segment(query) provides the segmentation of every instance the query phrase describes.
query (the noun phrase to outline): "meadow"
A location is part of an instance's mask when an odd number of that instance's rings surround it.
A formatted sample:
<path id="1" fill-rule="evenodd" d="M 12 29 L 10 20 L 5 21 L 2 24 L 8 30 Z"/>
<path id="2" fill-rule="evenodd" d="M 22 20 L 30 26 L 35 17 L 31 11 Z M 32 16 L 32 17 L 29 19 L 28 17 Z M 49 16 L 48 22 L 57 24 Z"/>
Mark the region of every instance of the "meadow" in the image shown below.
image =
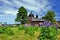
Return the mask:
<path id="1" fill-rule="evenodd" d="M 40 26 L 41 27 L 37 26 L 34 26 L 26 27 L 22 25 L 18 26 L 10 26 L 4 27 L 0 27 L 0 40 L 60 40 L 60 30 L 53 26 L 51 26 L 48 28 Z"/>

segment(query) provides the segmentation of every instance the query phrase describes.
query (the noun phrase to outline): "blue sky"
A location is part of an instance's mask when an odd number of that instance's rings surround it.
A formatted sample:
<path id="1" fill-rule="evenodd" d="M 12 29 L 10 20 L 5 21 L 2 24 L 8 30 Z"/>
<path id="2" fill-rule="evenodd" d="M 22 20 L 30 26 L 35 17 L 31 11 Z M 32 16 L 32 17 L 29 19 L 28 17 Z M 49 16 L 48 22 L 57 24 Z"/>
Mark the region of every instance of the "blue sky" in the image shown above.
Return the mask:
<path id="1" fill-rule="evenodd" d="M 40 18 L 41 17 L 44 16 L 47 12 L 49 10 L 54 10 L 54 11 L 56 15 L 55 19 L 56 17 L 56 20 L 60 20 L 60 13 L 59 15 L 60 11 L 60 0 L 0 0 L 0 22 L 4 23 L 5 22 L 9 23 L 7 24 L 11 24 L 15 23 L 14 19 L 16 18 L 16 15 L 19 7 L 24 6 L 27 10 L 29 15 L 31 11 L 32 11 L 34 15 L 38 14 Z"/>

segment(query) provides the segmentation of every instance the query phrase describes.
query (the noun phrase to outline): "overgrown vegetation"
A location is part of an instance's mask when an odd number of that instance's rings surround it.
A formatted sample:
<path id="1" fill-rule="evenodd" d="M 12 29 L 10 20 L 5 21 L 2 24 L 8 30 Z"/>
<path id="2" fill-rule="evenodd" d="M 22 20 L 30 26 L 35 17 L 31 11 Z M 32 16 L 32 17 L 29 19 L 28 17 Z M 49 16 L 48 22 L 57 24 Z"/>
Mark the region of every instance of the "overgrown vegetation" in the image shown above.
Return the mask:
<path id="1" fill-rule="evenodd" d="M 39 38 L 41 40 L 57 40 L 57 31 L 56 27 L 52 26 L 48 27 L 49 28 L 45 27 L 41 27 L 43 28 L 40 30 L 42 30 L 40 35 Z"/>
<path id="2" fill-rule="evenodd" d="M 17 27 L 0 27 L 0 40 L 15 40 L 15 39 L 18 40 L 49 40 L 47 39 L 52 40 L 57 40 L 57 32 L 58 32 L 55 26 L 52 26 L 48 27 L 48 28 L 43 26 L 42 28 L 42 26 L 40 27 L 36 26 L 38 27 L 30 26 L 32 27 L 25 27 L 22 25 L 21 25 Z M 11 37 L 12 37 L 12 38 L 11 39 Z M 2 38 L 3 38 L 4 39 L 2 39 Z"/>

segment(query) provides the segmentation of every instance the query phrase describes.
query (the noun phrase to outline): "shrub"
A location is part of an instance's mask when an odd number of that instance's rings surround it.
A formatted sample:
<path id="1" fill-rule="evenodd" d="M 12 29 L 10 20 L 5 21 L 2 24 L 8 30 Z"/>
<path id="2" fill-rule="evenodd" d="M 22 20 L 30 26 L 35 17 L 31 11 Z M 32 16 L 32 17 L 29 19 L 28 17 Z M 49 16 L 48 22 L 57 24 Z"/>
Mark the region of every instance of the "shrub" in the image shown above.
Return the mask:
<path id="1" fill-rule="evenodd" d="M 9 28 L 6 29 L 6 34 L 11 35 L 11 36 L 14 35 L 13 31 Z"/>
<path id="2" fill-rule="evenodd" d="M 32 37 L 34 33 L 34 31 L 35 31 L 33 27 L 28 27 L 25 29 L 25 33 L 30 34 Z"/>
<path id="3" fill-rule="evenodd" d="M 8 27 L 0 27 L 0 34 L 5 33 L 7 28 Z"/>
<path id="4" fill-rule="evenodd" d="M 0 34 L 4 33 L 4 29 L 3 31 L 2 27 L 0 27 Z"/>
<path id="5" fill-rule="evenodd" d="M 42 27 L 41 32 L 39 38 L 40 40 L 44 40 L 48 38 L 49 34 L 48 32 L 49 32 L 48 28 L 46 27 Z"/>
<path id="6" fill-rule="evenodd" d="M 49 35 L 50 36 L 52 40 L 56 40 L 57 38 L 57 31 L 56 27 L 52 25 L 52 26 L 49 27 L 49 32 L 50 30 Z"/>
<path id="7" fill-rule="evenodd" d="M 56 40 L 57 38 L 57 32 L 56 27 L 52 26 L 48 27 L 49 28 L 45 27 L 42 27 L 40 35 L 39 34 L 39 39 L 42 40 Z"/>
<path id="8" fill-rule="evenodd" d="M 18 27 L 19 31 L 20 30 L 24 29 L 24 27 L 25 26 L 21 25 L 19 26 Z"/>
<path id="9" fill-rule="evenodd" d="M 4 34 L 13 35 L 13 34 L 12 30 L 8 27 L 0 27 L 0 34 Z"/>

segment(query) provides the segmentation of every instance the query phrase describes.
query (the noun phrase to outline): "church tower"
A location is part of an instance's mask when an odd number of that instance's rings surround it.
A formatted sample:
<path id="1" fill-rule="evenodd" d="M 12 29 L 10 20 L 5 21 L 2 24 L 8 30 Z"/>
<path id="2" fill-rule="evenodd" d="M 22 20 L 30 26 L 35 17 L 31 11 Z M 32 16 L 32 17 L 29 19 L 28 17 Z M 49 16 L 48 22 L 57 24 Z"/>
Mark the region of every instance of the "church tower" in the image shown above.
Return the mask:
<path id="1" fill-rule="evenodd" d="M 34 18 L 34 14 L 31 13 L 33 12 L 31 12 L 28 17 L 29 24 L 30 22 L 31 24 L 31 20 Z"/>

